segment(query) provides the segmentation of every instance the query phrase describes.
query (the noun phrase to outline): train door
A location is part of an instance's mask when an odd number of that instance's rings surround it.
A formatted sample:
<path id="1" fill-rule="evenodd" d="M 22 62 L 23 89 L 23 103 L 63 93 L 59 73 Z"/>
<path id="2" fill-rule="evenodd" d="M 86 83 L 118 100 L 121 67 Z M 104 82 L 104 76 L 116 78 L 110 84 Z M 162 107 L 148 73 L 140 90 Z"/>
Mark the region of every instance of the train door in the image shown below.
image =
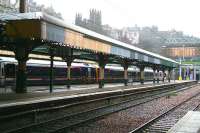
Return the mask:
<path id="1" fill-rule="evenodd" d="M 6 86 L 5 85 L 5 74 L 4 67 L 4 63 L 1 62 L 0 65 L 0 87 Z"/>

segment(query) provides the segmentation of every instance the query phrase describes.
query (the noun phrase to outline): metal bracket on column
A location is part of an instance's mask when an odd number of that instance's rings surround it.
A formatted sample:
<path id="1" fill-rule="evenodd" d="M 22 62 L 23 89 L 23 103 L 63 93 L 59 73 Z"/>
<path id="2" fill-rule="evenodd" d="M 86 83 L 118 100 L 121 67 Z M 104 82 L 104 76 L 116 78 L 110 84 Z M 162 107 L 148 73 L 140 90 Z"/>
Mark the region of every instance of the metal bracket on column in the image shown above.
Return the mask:
<path id="1" fill-rule="evenodd" d="M 106 65 L 108 61 L 108 57 L 106 55 L 100 54 L 98 56 L 98 62 L 99 66 L 105 67 L 105 65 Z"/>

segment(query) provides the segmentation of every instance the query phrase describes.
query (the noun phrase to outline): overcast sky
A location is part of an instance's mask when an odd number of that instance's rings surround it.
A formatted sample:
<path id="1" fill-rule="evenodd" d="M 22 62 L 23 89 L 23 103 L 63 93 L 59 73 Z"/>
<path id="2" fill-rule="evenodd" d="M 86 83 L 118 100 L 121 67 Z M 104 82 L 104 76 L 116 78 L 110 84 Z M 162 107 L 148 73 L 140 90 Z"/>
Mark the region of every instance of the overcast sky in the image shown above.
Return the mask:
<path id="1" fill-rule="evenodd" d="M 158 26 L 160 30 L 169 30 L 174 29 L 183 31 L 186 34 L 195 36 L 200 37 L 200 0 L 34 0 L 40 4 L 44 4 L 48 6 L 52 5 L 54 9 L 58 12 L 60 12 L 65 20 L 74 23 L 75 14 L 78 12 L 82 13 L 84 17 L 88 17 L 89 13 L 89 9 L 94 8 L 102 11 L 102 18 L 103 24 L 108 24 L 116 28 L 120 28 L 129 26 L 133 26 L 136 24 L 139 26 L 150 26 L 154 25 Z"/>

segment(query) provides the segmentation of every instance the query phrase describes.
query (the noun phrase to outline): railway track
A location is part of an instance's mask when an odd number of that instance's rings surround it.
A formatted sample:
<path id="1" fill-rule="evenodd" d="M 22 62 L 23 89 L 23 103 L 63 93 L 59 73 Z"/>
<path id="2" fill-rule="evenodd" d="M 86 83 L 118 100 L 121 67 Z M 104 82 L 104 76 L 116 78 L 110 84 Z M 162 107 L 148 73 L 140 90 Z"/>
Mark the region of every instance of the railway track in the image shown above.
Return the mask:
<path id="1" fill-rule="evenodd" d="M 196 111 L 200 111 L 200 105 L 196 107 L 195 110 Z"/>
<path id="2" fill-rule="evenodd" d="M 163 113 L 155 118 L 154 118 L 141 126 L 130 132 L 131 133 L 165 133 L 172 127 L 189 111 L 194 110 L 192 111 L 199 110 L 200 110 L 200 93 L 197 94 L 187 99 L 181 103 Z"/>
<path id="3" fill-rule="evenodd" d="M 53 117 L 51 116 L 48 117 L 43 120 L 43 117 L 39 118 L 39 117 L 43 115 L 39 115 L 40 113 L 49 112 L 47 111 L 52 112 L 52 113 L 52 115 L 56 113 L 54 113 L 53 112 L 65 108 L 65 106 L 51 108 L 40 110 L 35 111 L 36 116 L 33 117 L 38 117 L 37 119 L 33 118 L 35 119 L 33 123 L 28 123 L 24 126 L 21 126 L 12 128 L 5 130 L 0 130 L 7 133 L 24 132 L 28 133 L 31 132 L 43 133 L 60 132 L 64 132 L 73 127 L 86 122 L 92 121 L 103 116 L 129 108 L 149 101 L 166 95 L 170 92 L 175 90 L 177 91 L 181 91 L 185 89 L 179 89 L 184 86 L 178 86 L 177 88 L 169 89 L 163 89 L 163 87 L 160 91 L 159 89 L 153 93 L 150 93 L 150 91 L 143 91 L 137 94 L 131 99 L 126 100 L 119 103 L 112 102 L 110 99 L 115 97 L 108 97 L 106 98 L 106 102 L 110 102 L 108 106 L 103 106 L 98 108 L 88 109 L 83 109 L 83 111 L 75 112 L 76 113 L 71 112 L 69 113 L 63 112 L 59 115 Z M 191 86 L 184 88 L 187 89 L 191 87 Z M 23 114 L 21 114 L 20 117 L 23 117 Z M 124 95 L 120 97 L 125 97 L 125 95 Z M 104 100 L 102 99 L 97 99 L 100 100 Z M 126 95 L 130 95 L 132 94 L 128 94 Z M 26 115 L 25 113 L 24 116 Z"/>

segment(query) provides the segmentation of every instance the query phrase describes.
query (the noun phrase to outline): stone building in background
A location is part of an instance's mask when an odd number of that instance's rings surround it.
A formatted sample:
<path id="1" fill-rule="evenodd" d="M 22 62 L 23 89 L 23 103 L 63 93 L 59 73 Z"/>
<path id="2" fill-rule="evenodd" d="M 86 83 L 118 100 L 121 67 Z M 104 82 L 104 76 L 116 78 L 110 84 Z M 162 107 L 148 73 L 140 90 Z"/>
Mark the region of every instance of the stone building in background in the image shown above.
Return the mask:
<path id="1" fill-rule="evenodd" d="M 82 14 L 78 13 L 76 15 L 75 20 L 75 24 L 78 26 L 80 26 L 90 30 L 94 31 L 98 33 L 112 38 L 129 44 L 135 44 L 139 43 L 139 36 L 138 27 L 129 27 L 121 29 L 114 28 L 107 24 L 103 25 L 102 22 L 102 16 L 101 11 L 99 11 L 95 9 L 91 9 L 89 13 L 89 18 L 87 19 L 82 17 Z"/>
<path id="2" fill-rule="evenodd" d="M 135 45 L 139 44 L 139 39 L 140 33 L 139 35 L 140 29 L 136 24 L 135 27 L 125 27 L 121 29 L 121 35 L 119 39 L 120 41 Z"/>
<path id="3" fill-rule="evenodd" d="M 82 14 L 78 13 L 76 15 L 75 20 L 75 24 L 77 25 L 85 28 L 96 32 L 102 34 L 106 34 L 103 32 L 102 25 L 102 18 L 101 11 L 99 11 L 95 9 L 91 9 L 89 13 L 89 17 L 88 19 L 84 18 L 82 18 Z"/>

